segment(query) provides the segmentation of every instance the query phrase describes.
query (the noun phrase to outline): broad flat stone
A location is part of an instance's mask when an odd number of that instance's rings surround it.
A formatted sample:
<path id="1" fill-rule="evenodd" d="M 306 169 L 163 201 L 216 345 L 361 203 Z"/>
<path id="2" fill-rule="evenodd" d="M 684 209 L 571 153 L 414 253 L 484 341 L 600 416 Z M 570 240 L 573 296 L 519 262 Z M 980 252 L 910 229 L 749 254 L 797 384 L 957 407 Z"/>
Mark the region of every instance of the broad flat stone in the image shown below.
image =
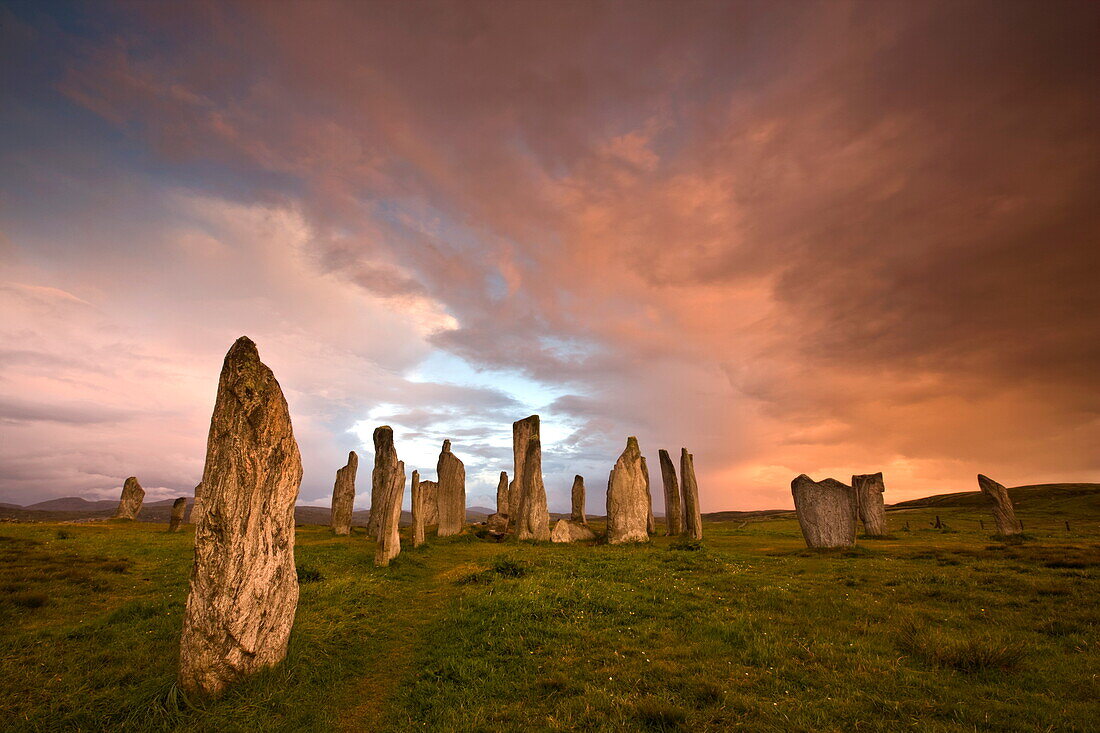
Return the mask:
<path id="1" fill-rule="evenodd" d="M 853 546 L 856 541 L 857 510 L 855 492 L 851 487 L 830 477 L 817 483 L 803 473 L 792 481 L 792 493 L 799 522 L 807 546 L 811 548 L 827 548 Z"/>
<path id="2" fill-rule="evenodd" d="M 585 524 L 568 519 L 563 518 L 556 522 L 551 533 L 550 541 L 556 543 L 570 543 L 580 541 L 591 541 L 596 539 L 595 533 Z"/>
<path id="3" fill-rule="evenodd" d="M 126 479 L 121 494 L 119 504 L 113 518 L 135 520 L 141 510 L 145 493 L 143 489 L 136 478 L 131 476 Z"/>
<path id="4" fill-rule="evenodd" d="M 607 520 L 607 537 L 609 544 L 618 544 L 648 541 L 648 506 L 641 455 L 636 438 L 632 436 L 628 438 L 626 447 L 618 459 L 609 476 L 606 504 Z"/>
<path id="5" fill-rule="evenodd" d="M 852 487 L 855 494 L 859 519 L 863 524 L 867 536 L 880 537 L 887 535 L 883 494 L 885 490 L 883 479 L 883 474 L 879 473 L 852 476 Z"/>

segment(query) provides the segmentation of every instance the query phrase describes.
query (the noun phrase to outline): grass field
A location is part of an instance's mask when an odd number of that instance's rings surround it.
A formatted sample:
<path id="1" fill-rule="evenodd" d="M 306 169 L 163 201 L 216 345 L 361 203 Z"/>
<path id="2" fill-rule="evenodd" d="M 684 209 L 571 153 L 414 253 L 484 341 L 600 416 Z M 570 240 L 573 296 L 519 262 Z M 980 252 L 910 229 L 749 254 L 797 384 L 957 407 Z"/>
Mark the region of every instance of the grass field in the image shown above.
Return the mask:
<path id="1" fill-rule="evenodd" d="M 0 524 L 0 729 L 9 730 L 567 730 L 924 730 L 1096 730 L 1100 719 L 1100 583 L 1100 493 L 1024 502 L 1019 509 L 1029 538 L 1009 545 L 992 539 L 991 518 L 979 507 L 912 509 L 888 514 L 894 539 L 862 541 L 853 552 L 809 552 L 793 519 L 706 524 L 703 546 L 674 548 L 666 537 L 639 547 L 533 545 L 482 541 L 472 535 L 433 541 L 382 570 L 372 567 L 373 543 L 360 533 L 337 539 L 324 527 L 299 527 L 297 562 L 304 583 L 287 662 L 242 683 L 217 702 L 188 701 L 173 686 L 190 557 L 191 530 L 170 536 L 158 525 L 138 524 Z M 938 513 L 946 529 L 929 528 Z"/>

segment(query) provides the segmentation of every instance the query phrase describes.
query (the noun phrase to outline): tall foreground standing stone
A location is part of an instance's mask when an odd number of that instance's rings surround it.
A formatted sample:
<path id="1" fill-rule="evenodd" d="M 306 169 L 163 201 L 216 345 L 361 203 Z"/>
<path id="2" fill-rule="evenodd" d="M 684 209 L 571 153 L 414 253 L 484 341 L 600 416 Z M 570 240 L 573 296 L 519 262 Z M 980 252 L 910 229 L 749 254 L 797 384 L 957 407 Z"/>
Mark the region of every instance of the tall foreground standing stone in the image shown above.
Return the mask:
<path id="1" fill-rule="evenodd" d="M 217 694 L 234 679 L 274 665 L 284 659 L 298 599 L 298 585 L 294 561 L 294 508 L 302 476 L 300 456 L 283 393 L 271 370 L 261 362 L 254 342 L 242 336 L 229 350 L 223 365 L 210 428 L 203 478 L 204 518 L 196 525 L 195 550 L 181 640 L 179 684 L 187 693 Z"/>
<path id="2" fill-rule="evenodd" d="M 641 453 L 636 438 L 632 436 L 627 439 L 627 445 L 610 473 L 606 501 L 607 525 L 607 539 L 610 544 L 617 544 L 648 541 L 648 505 Z"/>
<path id="3" fill-rule="evenodd" d="M 655 516 L 653 510 L 651 484 L 646 458 L 642 455 L 641 463 L 643 474 L 645 481 L 645 486 L 647 505 L 647 533 L 651 535 L 656 534 L 656 529 Z"/>
<path id="4" fill-rule="evenodd" d="M 189 522 L 196 525 L 201 521 L 203 513 L 202 490 L 201 482 L 194 488 L 194 499 L 189 516 Z"/>
<path id="5" fill-rule="evenodd" d="M 367 529 L 369 534 L 378 539 L 378 528 L 385 510 L 385 497 L 391 491 L 398 464 L 398 457 L 394 444 L 392 427 L 386 426 L 380 426 L 373 432 L 373 439 L 375 450 L 375 459 L 372 474 L 372 493 L 370 514 L 368 518 Z"/>
<path id="6" fill-rule="evenodd" d="M 380 519 L 374 564 L 378 567 L 386 567 L 400 552 L 399 523 L 405 483 L 405 462 L 398 462 L 396 470 L 392 475 L 390 487 L 381 495 Z"/>
<path id="7" fill-rule="evenodd" d="M 1006 536 L 1020 533 L 1019 523 L 1016 518 L 1013 505 L 1006 487 L 980 473 L 977 478 L 981 492 L 991 499 L 993 513 L 998 529 L 998 534 Z"/>
<path id="8" fill-rule="evenodd" d="M 355 484 L 358 462 L 358 455 L 352 450 L 349 454 L 346 466 L 337 470 L 331 504 L 331 516 L 330 523 L 336 535 L 341 536 L 349 536 L 351 526 L 355 496 Z"/>
<path id="9" fill-rule="evenodd" d="M 439 517 L 437 535 L 441 537 L 455 535 L 461 533 L 465 524 L 465 470 L 463 462 L 451 452 L 451 440 L 445 440 L 437 463 L 438 485 L 438 511 Z"/>
<path id="10" fill-rule="evenodd" d="M 411 476 L 411 504 L 413 548 L 419 547 L 425 543 L 425 514 L 424 493 L 422 489 L 418 471 L 414 470 Z"/>
<path id="11" fill-rule="evenodd" d="M 803 473 L 792 481 L 791 489 L 800 526 L 808 548 L 825 548 L 851 546 L 855 544 L 856 534 L 857 508 L 854 489 L 830 477 L 817 483 Z"/>
<path id="12" fill-rule="evenodd" d="M 680 465 L 680 477 L 683 495 L 685 534 L 695 540 L 702 540 L 703 536 L 701 513 L 698 490 L 693 461 L 693 455 L 688 453 L 686 449 L 682 447 Z"/>
<path id="13" fill-rule="evenodd" d="M 168 531 L 173 532 L 179 531 L 184 520 L 184 516 L 186 511 L 186 497 L 179 497 L 173 502 Z"/>
<path id="14" fill-rule="evenodd" d="M 682 507 L 680 489 L 674 465 L 667 450 L 662 449 L 658 452 L 663 482 L 665 503 L 666 535 L 675 536 L 682 534 L 684 530 Z"/>
<path id="15" fill-rule="evenodd" d="M 514 467 L 509 495 L 509 512 L 510 526 L 518 527 L 519 518 L 523 511 L 523 502 L 522 497 L 524 482 L 524 472 L 528 443 L 533 439 L 540 439 L 540 419 L 538 415 L 533 415 L 513 423 L 513 451 Z"/>
<path id="16" fill-rule="evenodd" d="M 523 467 L 523 485 L 520 497 L 520 507 L 516 527 L 516 537 L 520 540 L 550 541 L 549 515 L 541 465 L 541 444 L 539 438 L 535 437 L 528 440 Z"/>
<path id="17" fill-rule="evenodd" d="M 583 477 L 579 475 L 575 475 L 571 491 L 571 511 L 570 520 L 573 522 L 587 525 L 585 506 L 586 501 L 585 488 Z"/>
<path id="18" fill-rule="evenodd" d="M 852 487 L 855 494 L 859 519 L 863 523 L 866 535 L 874 537 L 884 537 L 887 533 L 883 495 L 885 489 L 882 472 L 873 474 L 859 475 L 852 475 Z"/>
<path id="19" fill-rule="evenodd" d="M 145 493 L 136 478 L 131 476 L 126 479 L 121 494 L 119 504 L 112 518 L 135 520 L 141 510 Z"/>

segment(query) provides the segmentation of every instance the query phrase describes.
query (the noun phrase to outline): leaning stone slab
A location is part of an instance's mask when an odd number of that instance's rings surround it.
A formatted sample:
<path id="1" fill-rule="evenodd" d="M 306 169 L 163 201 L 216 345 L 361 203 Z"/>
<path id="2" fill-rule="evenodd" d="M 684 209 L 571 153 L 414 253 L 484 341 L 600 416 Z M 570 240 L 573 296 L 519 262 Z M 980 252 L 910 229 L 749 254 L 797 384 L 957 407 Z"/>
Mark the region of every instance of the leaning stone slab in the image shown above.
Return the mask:
<path id="1" fill-rule="evenodd" d="M 586 513 L 585 509 L 586 501 L 584 479 L 579 475 L 575 475 L 571 491 L 571 510 L 570 521 L 582 524 L 587 525 Z"/>
<path id="2" fill-rule="evenodd" d="M 437 534 L 440 537 L 451 536 L 461 533 L 465 525 L 465 470 L 463 462 L 451 452 L 451 440 L 445 440 L 437 463 L 438 485 L 438 510 L 439 518 Z"/>
<path id="3" fill-rule="evenodd" d="M 179 497 L 173 502 L 168 531 L 173 532 L 179 531 L 183 523 L 186 510 L 186 497 Z"/>
<path id="4" fill-rule="evenodd" d="M 680 464 L 680 476 L 683 495 L 685 530 L 685 534 L 695 540 L 702 540 L 703 536 L 701 513 L 699 498 L 699 492 L 693 462 L 693 455 L 687 452 L 686 448 L 682 448 Z"/>
<path id="5" fill-rule="evenodd" d="M 348 456 L 348 460 L 345 466 L 337 470 L 334 486 L 331 505 L 331 518 L 330 522 L 335 534 L 339 536 L 346 536 L 350 534 L 355 496 L 355 484 L 358 462 L 358 455 L 352 450 Z"/>
<path id="6" fill-rule="evenodd" d="M 794 479 L 791 485 L 797 516 L 807 546 L 811 548 L 827 548 L 853 546 L 856 540 L 857 507 L 854 489 L 830 477 L 817 483 L 803 473 Z"/>
<path id="7" fill-rule="evenodd" d="M 648 504 L 641 455 L 636 438 L 632 436 L 628 438 L 626 447 L 610 473 L 606 501 L 607 523 L 607 537 L 609 544 L 618 544 L 648 541 Z"/>
<path id="8" fill-rule="evenodd" d="M 683 533 L 684 529 L 681 494 L 675 467 L 667 450 L 662 449 L 658 452 L 662 474 L 665 503 L 666 535 L 671 536 L 677 536 Z"/>
<path id="9" fill-rule="evenodd" d="M 391 561 L 399 555 L 401 549 L 399 531 L 399 525 L 405 482 L 405 463 L 399 461 L 396 469 L 392 476 L 390 489 L 382 495 L 382 505 L 380 509 L 380 519 L 374 564 L 378 567 L 384 567 L 389 565 Z"/>
<path id="10" fill-rule="evenodd" d="M 145 492 L 135 477 L 129 477 L 125 480 L 119 503 L 113 518 L 118 519 L 127 519 L 132 520 L 136 519 L 142 507 Z"/>
<path id="11" fill-rule="evenodd" d="M 202 483 L 205 513 L 196 527 L 194 558 L 181 638 L 179 684 L 188 693 L 215 695 L 237 679 L 278 663 L 284 658 L 298 599 L 298 585 L 294 561 L 295 520 L 294 509 L 302 476 L 300 456 L 283 393 L 271 370 L 261 362 L 254 342 L 242 336 L 228 352 L 223 365 L 211 422 Z"/>
<path id="12" fill-rule="evenodd" d="M 1007 536 L 1020 533 L 1020 526 L 1016 517 L 1011 499 L 1006 488 L 997 482 L 979 473 L 978 480 L 980 491 L 992 501 L 992 510 L 999 534 L 1003 536 Z"/>
<path id="13" fill-rule="evenodd" d="M 595 533 L 585 524 L 568 519 L 563 518 L 556 522 L 550 536 L 550 541 L 556 543 L 570 543 L 580 541 L 589 541 L 597 539 Z"/>
<path id="14" fill-rule="evenodd" d="M 863 523 L 866 535 L 874 537 L 882 537 L 887 535 L 883 495 L 885 490 L 882 472 L 873 474 L 859 475 L 852 475 L 852 486 L 856 499 L 859 519 Z"/>
<path id="15" fill-rule="evenodd" d="M 369 534 L 377 539 L 379 525 L 385 510 L 385 496 L 391 491 L 398 464 L 398 457 L 394 444 L 393 432 L 391 426 L 380 426 L 373 432 L 373 439 L 375 450 L 374 467 L 372 471 L 372 484 L 371 509 L 368 517 L 367 528 Z"/>

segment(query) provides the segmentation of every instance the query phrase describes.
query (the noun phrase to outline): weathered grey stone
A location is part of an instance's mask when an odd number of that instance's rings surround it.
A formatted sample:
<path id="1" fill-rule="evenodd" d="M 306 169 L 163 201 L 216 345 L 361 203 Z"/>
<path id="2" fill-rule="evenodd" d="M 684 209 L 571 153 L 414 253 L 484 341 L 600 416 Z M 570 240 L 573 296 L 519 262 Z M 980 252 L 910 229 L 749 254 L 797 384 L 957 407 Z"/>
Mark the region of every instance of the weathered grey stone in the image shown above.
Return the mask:
<path id="1" fill-rule="evenodd" d="M 173 532 L 179 531 L 184 520 L 186 509 L 186 497 L 179 497 L 173 502 L 168 531 Z"/>
<path id="2" fill-rule="evenodd" d="M 880 537 L 887 535 L 883 494 L 885 490 L 882 472 L 873 474 L 859 475 L 852 475 L 852 487 L 855 494 L 859 519 L 863 524 L 867 536 Z"/>
<path id="3" fill-rule="evenodd" d="M 684 525 L 680 489 L 674 465 L 667 450 L 661 449 L 659 455 L 664 490 L 665 504 L 666 536 L 678 536 L 684 532 Z"/>
<path id="4" fill-rule="evenodd" d="M 201 482 L 194 488 L 194 500 L 189 515 L 189 522 L 195 526 L 201 521 L 203 513 L 202 486 Z"/>
<path id="5" fill-rule="evenodd" d="M 445 440 L 437 463 L 438 485 L 438 511 L 439 517 L 437 535 L 442 537 L 460 534 L 465 526 L 465 470 L 463 462 L 452 453 L 450 440 Z"/>
<path id="6" fill-rule="evenodd" d="M 388 566 L 393 559 L 399 555 L 401 550 L 399 530 L 399 526 L 405 483 L 405 463 L 400 461 L 392 475 L 389 490 L 382 494 L 382 504 L 380 508 L 380 518 L 374 563 L 378 567 Z"/>
<path id="7" fill-rule="evenodd" d="M 127 519 L 132 520 L 136 519 L 142 507 L 145 492 L 136 478 L 131 476 L 126 479 L 121 494 L 119 504 L 112 518 L 119 519 Z"/>
<path id="8" fill-rule="evenodd" d="M 830 477 L 817 483 L 804 474 L 795 478 L 791 484 L 795 507 L 802 533 L 809 548 L 824 548 L 852 546 L 856 540 L 857 504 L 854 489 Z"/>
<path id="9" fill-rule="evenodd" d="M 501 515 L 505 517 L 509 517 L 509 483 L 507 471 L 501 471 L 496 494 L 496 514 Z"/>
<path id="10" fill-rule="evenodd" d="M 425 543 L 425 510 L 424 493 L 421 484 L 418 471 L 414 470 L 411 476 L 411 504 L 413 548 L 419 547 Z"/>
<path id="11" fill-rule="evenodd" d="M 373 432 L 373 439 L 375 450 L 374 467 L 372 471 L 372 483 L 371 508 L 367 524 L 367 532 L 377 540 L 379 527 L 385 511 L 385 496 L 391 491 L 398 464 L 398 455 L 395 448 L 392 428 L 388 426 L 380 426 Z M 376 512 L 376 507 L 382 510 Z"/>
<path id="12" fill-rule="evenodd" d="M 355 484 L 358 462 L 358 455 L 352 450 L 348 456 L 347 465 L 337 470 L 334 486 L 331 505 L 331 525 L 336 535 L 341 536 L 346 536 L 350 534 L 355 495 Z"/>
<path id="13" fill-rule="evenodd" d="M 596 539 L 596 535 L 586 524 L 569 519 L 563 519 L 557 521 L 554 526 L 550 536 L 550 541 L 556 543 L 569 543 L 579 541 L 590 541 Z"/>
<path id="14" fill-rule="evenodd" d="M 645 482 L 645 488 L 647 504 L 647 532 L 650 536 L 656 534 L 656 528 L 655 517 L 653 509 L 650 474 L 649 473 L 646 458 L 642 456 L 641 461 L 642 469 Z"/>
<path id="15" fill-rule="evenodd" d="M 617 544 L 648 541 L 649 537 L 647 529 L 648 508 L 642 459 L 636 438 L 632 436 L 627 439 L 627 445 L 610 473 L 606 501 L 607 523 L 607 537 L 609 544 Z"/>
<path id="16" fill-rule="evenodd" d="M 685 534 L 695 540 L 702 540 L 703 536 L 701 513 L 697 483 L 692 456 L 684 447 L 681 452 L 680 467 L 680 477 L 683 495 Z"/>
<path id="17" fill-rule="evenodd" d="M 495 513 L 488 516 L 486 520 L 487 529 L 496 534 L 506 534 L 509 530 L 508 516 L 497 513 Z"/>
<path id="18" fill-rule="evenodd" d="M 1015 514 L 1013 504 L 1006 488 L 1002 485 L 986 476 L 979 474 L 977 478 L 980 491 L 992 501 L 992 511 L 996 522 L 999 535 L 1007 536 L 1020 533 L 1021 529 Z"/>
<path id="19" fill-rule="evenodd" d="M 420 479 L 420 489 L 423 496 L 424 510 L 424 523 L 426 527 L 438 525 L 439 521 L 439 485 L 437 481 Z"/>
<path id="20" fill-rule="evenodd" d="M 570 520 L 573 522 L 587 525 L 586 513 L 585 509 L 586 503 L 585 487 L 583 477 L 579 475 L 575 475 L 571 491 L 571 511 Z"/>
<path id="21" fill-rule="evenodd" d="M 523 486 L 520 495 L 519 517 L 516 526 L 516 537 L 520 540 L 549 541 L 550 537 L 549 515 L 541 465 L 541 444 L 539 438 L 533 437 L 528 442 L 523 468 Z"/>
<path id="22" fill-rule="evenodd" d="M 538 415 L 533 415 L 513 423 L 513 450 L 514 468 L 509 493 L 509 517 L 510 525 L 518 528 L 523 509 L 524 466 L 529 442 L 533 439 L 540 439 L 540 419 Z"/>
<path id="23" fill-rule="evenodd" d="M 224 362 L 211 421 L 203 479 L 204 516 L 196 526 L 195 549 L 181 639 L 179 684 L 188 693 L 216 694 L 235 679 L 276 664 L 284 658 L 298 599 L 298 585 L 294 562 L 294 509 L 302 476 L 300 456 L 283 393 L 271 370 L 260 361 L 255 344 L 243 336 L 229 349 Z"/>

